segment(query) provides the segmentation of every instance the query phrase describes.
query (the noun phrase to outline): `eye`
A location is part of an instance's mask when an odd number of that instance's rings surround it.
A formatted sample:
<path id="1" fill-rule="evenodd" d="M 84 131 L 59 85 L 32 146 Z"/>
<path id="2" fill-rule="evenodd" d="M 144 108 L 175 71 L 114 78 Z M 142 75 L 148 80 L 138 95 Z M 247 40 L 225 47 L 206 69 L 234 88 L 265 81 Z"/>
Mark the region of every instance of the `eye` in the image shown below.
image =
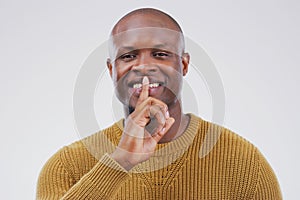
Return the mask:
<path id="1" fill-rule="evenodd" d="M 162 58 L 167 57 L 170 55 L 168 53 L 164 52 L 154 52 L 153 55 L 155 57 Z"/>
<path id="2" fill-rule="evenodd" d="M 130 61 L 136 58 L 136 55 L 134 54 L 124 54 L 120 56 L 120 59 L 126 62 L 129 61 Z"/>

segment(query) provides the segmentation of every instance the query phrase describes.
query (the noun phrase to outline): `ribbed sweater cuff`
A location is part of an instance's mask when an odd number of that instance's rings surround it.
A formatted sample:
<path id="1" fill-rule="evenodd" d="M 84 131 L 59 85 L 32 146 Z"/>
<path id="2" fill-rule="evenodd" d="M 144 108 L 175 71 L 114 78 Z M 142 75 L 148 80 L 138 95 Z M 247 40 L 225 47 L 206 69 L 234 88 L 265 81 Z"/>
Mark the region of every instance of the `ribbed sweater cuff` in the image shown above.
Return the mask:
<path id="1" fill-rule="evenodd" d="M 112 158 L 110 156 L 108 153 L 105 153 L 100 160 L 100 162 L 107 166 L 108 167 L 109 167 L 115 170 L 123 172 L 127 174 L 128 174 L 128 171 L 125 169 L 117 162 Z"/>

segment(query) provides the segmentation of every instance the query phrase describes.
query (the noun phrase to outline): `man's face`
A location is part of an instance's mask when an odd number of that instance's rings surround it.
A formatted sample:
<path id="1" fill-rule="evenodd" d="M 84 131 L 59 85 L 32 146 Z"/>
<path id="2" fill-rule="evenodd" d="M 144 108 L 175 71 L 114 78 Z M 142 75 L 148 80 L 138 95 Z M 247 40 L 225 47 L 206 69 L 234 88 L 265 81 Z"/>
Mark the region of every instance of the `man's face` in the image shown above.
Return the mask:
<path id="1" fill-rule="evenodd" d="M 169 106 L 176 102 L 181 97 L 179 97 L 182 85 L 182 76 L 186 74 L 189 60 L 188 55 L 183 53 L 183 37 L 181 33 L 169 29 L 152 27 L 148 28 L 131 29 L 115 35 L 111 38 L 110 53 L 111 60 L 108 65 L 116 90 L 116 94 L 119 100 L 125 105 L 134 108 L 141 92 L 142 80 L 144 76 L 148 76 L 150 84 L 149 96 L 159 99 L 166 103 Z"/>

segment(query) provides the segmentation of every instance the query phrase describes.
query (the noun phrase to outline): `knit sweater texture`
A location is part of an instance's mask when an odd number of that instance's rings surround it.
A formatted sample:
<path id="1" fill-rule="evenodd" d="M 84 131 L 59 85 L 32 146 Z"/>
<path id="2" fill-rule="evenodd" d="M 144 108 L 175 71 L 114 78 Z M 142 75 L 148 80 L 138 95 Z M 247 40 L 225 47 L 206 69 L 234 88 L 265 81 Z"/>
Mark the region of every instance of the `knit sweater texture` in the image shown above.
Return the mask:
<path id="1" fill-rule="evenodd" d="M 167 143 L 158 144 L 154 155 L 148 160 L 136 166 L 128 172 L 108 155 L 113 152 L 119 141 L 122 134 L 123 124 L 122 120 L 105 129 L 61 149 L 48 160 L 40 173 L 37 186 L 37 200 L 70 199 L 74 200 L 89 199 L 141 199 L 145 200 L 152 199 L 179 199 L 224 200 L 243 199 L 250 200 L 254 199 L 269 200 L 278 200 L 282 199 L 280 188 L 274 172 L 264 157 L 255 146 L 228 129 L 204 120 L 190 113 L 190 122 L 184 133 L 176 139 Z"/>

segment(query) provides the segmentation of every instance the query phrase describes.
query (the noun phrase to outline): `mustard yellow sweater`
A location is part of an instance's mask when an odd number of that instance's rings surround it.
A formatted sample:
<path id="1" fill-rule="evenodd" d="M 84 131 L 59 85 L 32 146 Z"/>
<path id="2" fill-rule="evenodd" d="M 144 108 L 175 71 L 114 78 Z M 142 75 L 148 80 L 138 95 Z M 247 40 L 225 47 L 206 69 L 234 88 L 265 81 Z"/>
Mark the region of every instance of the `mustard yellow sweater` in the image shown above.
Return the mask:
<path id="1" fill-rule="evenodd" d="M 157 150 L 150 160 L 138 165 L 128 172 L 112 159 L 109 155 L 118 143 L 122 133 L 123 124 L 122 120 L 108 128 L 93 135 L 63 148 L 50 158 L 41 171 L 37 186 L 37 199 L 70 199 L 74 200 L 81 199 L 141 199 L 145 200 L 152 199 L 198 199 L 202 200 L 245 199 L 278 200 L 282 199 L 278 182 L 273 171 L 258 149 L 241 137 L 227 129 L 209 122 L 190 114 L 190 123 L 183 135 L 171 142 L 157 145 Z"/>

